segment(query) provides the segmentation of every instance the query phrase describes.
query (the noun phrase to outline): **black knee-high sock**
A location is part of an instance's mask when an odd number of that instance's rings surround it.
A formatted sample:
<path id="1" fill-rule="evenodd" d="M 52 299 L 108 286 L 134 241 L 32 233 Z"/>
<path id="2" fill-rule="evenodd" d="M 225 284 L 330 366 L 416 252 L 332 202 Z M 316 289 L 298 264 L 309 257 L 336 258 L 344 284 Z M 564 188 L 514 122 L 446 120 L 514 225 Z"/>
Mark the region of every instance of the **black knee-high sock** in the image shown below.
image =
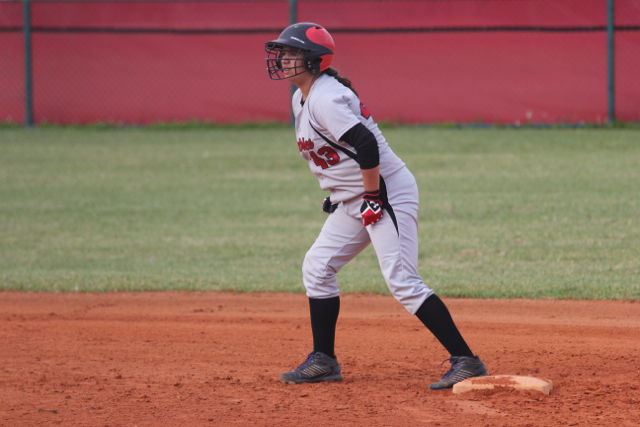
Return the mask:
<path id="1" fill-rule="evenodd" d="M 315 351 L 321 352 L 331 357 L 335 357 L 334 351 L 336 326 L 340 308 L 340 297 L 334 297 L 326 299 L 315 299 L 309 298 L 310 313 L 313 339 Z"/>
<path id="2" fill-rule="evenodd" d="M 452 356 L 462 356 L 475 357 L 458 330 L 446 306 L 436 294 L 429 296 L 415 314 Z"/>

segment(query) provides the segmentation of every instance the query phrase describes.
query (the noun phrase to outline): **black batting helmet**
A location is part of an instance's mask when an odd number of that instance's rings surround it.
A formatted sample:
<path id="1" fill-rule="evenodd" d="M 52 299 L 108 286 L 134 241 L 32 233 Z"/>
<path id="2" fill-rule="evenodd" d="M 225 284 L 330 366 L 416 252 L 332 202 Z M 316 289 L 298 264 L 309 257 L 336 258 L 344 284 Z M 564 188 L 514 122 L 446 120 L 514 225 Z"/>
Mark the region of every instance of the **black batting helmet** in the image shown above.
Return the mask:
<path id="1" fill-rule="evenodd" d="M 265 44 L 265 49 L 268 54 L 266 60 L 269 73 L 271 79 L 278 80 L 287 78 L 304 73 L 306 71 L 312 74 L 318 74 L 330 67 L 335 51 L 335 44 L 329 32 L 321 26 L 313 23 L 297 23 L 286 28 L 280 35 L 278 39 L 270 41 Z M 295 53 L 295 60 L 303 59 L 304 69 L 300 70 L 295 69 L 295 62 L 293 67 L 287 68 L 287 70 L 294 69 L 295 73 L 291 76 L 285 76 L 281 60 L 285 51 Z"/>

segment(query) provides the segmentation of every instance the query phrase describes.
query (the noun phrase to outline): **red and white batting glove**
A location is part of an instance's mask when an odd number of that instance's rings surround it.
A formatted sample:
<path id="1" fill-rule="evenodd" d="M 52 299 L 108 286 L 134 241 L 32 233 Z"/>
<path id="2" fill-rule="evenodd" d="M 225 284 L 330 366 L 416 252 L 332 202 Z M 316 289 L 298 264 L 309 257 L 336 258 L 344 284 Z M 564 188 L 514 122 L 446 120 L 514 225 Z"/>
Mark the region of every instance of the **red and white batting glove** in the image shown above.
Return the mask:
<path id="1" fill-rule="evenodd" d="M 366 192 L 363 197 L 363 202 L 360 209 L 362 216 L 362 222 L 365 227 L 369 225 L 373 224 L 381 219 L 382 215 L 382 209 L 383 203 L 380 199 L 380 194 L 379 190 L 372 192 Z"/>

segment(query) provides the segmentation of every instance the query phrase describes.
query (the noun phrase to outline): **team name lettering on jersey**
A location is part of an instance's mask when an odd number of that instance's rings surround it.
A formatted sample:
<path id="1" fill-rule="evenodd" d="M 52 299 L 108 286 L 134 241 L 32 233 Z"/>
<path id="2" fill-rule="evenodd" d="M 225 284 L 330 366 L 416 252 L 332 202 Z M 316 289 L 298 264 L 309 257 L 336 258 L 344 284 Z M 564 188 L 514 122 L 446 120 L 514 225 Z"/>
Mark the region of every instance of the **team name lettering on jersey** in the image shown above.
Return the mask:
<path id="1" fill-rule="evenodd" d="M 314 144 L 311 140 L 311 139 L 306 140 L 303 138 L 299 138 L 298 141 L 299 152 L 312 150 L 314 148 Z"/>

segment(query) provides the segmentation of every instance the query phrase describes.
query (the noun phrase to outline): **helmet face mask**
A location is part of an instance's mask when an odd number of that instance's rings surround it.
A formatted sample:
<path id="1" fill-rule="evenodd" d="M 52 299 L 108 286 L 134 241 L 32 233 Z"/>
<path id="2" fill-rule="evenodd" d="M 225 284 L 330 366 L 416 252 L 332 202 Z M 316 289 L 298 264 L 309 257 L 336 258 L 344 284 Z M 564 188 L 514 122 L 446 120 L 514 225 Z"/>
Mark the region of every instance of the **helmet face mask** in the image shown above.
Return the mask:
<path id="1" fill-rule="evenodd" d="M 308 52 L 304 50 L 269 42 L 265 45 L 265 50 L 267 53 L 267 67 L 271 79 L 276 80 L 286 79 L 295 76 L 299 75 L 307 71 L 306 67 L 303 65 L 298 65 L 300 60 L 304 61 Z M 291 66 L 287 67 L 283 67 L 282 59 L 286 53 L 290 54 L 288 58 Z M 287 76 L 287 72 L 293 70 L 293 74 Z"/>
<path id="2" fill-rule="evenodd" d="M 267 68 L 270 78 L 276 80 L 286 79 L 308 72 L 315 75 L 320 73 L 330 67 L 335 51 L 335 44 L 330 34 L 321 26 L 311 23 L 298 23 L 287 27 L 280 35 L 278 39 L 270 41 L 265 44 Z M 287 52 L 293 55 L 289 59 L 293 62 L 293 66 L 283 68 L 282 58 Z M 302 65 L 296 66 L 298 60 L 302 60 Z M 294 70 L 293 74 L 287 76 L 289 70 Z"/>

